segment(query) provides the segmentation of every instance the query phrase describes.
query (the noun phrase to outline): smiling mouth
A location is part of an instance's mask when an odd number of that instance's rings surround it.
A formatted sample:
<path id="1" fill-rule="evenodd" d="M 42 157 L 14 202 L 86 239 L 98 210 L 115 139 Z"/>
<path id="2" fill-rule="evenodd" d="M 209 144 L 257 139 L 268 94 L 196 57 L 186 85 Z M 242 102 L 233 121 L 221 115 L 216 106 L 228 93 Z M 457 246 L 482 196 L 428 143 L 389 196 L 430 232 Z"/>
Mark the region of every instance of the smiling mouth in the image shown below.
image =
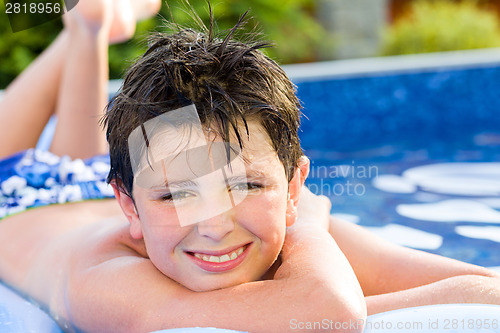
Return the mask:
<path id="1" fill-rule="evenodd" d="M 217 263 L 222 263 L 230 261 L 235 260 L 242 254 L 248 245 L 245 245 L 229 253 L 218 256 L 214 255 L 207 255 L 209 254 L 191 252 L 190 254 L 199 259 L 206 262 Z"/>

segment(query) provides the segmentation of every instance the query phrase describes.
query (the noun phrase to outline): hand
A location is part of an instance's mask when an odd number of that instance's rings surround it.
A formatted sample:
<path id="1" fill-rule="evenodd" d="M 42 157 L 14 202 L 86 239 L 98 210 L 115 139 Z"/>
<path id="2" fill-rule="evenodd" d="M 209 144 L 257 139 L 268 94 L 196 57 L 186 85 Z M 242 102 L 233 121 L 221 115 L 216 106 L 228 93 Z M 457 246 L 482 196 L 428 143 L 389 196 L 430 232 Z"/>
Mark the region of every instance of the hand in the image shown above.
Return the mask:
<path id="1" fill-rule="evenodd" d="M 322 195 L 315 195 L 304 185 L 302 188 L 298 208 L 298 215 L 297 219 L 296 224 L 303 225 L 318 225 L 328 231 L 330 224 L 330 220 L 331 202 L 326 196 Z"/>

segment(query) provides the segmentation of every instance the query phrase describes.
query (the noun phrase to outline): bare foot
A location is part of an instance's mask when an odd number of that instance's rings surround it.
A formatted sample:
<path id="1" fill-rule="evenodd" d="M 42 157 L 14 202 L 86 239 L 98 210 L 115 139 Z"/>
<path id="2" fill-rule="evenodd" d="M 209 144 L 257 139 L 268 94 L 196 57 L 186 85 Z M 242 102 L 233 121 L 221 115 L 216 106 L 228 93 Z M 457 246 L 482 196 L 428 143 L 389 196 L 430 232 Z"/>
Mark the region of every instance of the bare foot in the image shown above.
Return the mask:
<path id="1" fill-rule="evenodd" d="M 162 0 L 132 0 L 132 4 L 136 17 L 138 21 L 149 18 L 153 16 L 158 13 L 161 7 Z"/>
<path id="2" fill-rule="evenodd" d="M 108 37 L 109 44 L 117 43 L 125 41 L 131 38 L 135 31 L 136 21 L 143 19 L 148 18 L 156 14 L 159 10 L 161 6 L 161 0 L 80 0 L 74 8 L 63 16 L 65 26 L 70 28 L 78 24 L 85 26 L 95 32 L 104 30 Z"/>
<path id="3" fill-rule="evenodd" d="M 113 19 L 109 35 L 109 40 L 110 44 L 115 43 L 122 42 L 131 38 L 135 31 L 135 26 L 137 21 L 152 17 L 160 10 L 161 4 L 161 0 L 113 0 Z"/>
<path id="4" fill-rule="evenodd" d="M 136 20 L 135 14 L 133 9 L 131 0 L 113 0 L 112 11 L 113 9 L 113 18 L 110 29 L 109 34 L 109 42 L 110 44 L 123 42 L 131 38 L 135 32 Z"/>
<path id="5" fill-rule="evenodd" d="M 76 6 L 63 15 L 63 21 L 66 28 L 73 31 L 84 29 L 96 34 L 102 33 L 108 35 L 113 19 L 113 0 L 80 0 Z"/>

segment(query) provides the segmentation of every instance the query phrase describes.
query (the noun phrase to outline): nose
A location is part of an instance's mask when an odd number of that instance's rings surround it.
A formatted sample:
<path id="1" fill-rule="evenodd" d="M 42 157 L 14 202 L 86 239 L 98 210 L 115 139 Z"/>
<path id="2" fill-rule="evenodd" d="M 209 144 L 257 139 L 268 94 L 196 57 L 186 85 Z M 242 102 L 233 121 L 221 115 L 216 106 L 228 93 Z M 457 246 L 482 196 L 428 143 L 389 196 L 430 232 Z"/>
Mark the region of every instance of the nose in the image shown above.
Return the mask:
<path id="1" fill-rule="evenodd" d="M 197 224 L 197 228 L 198 232 L 201 236 L 207 237 L 213 240 L 218 241 L 222 240 L 225 236 L 233 231 L 235 225 L 232 216 L 231 212 L 226 212 L 221 214 L 202 221 Z"/>

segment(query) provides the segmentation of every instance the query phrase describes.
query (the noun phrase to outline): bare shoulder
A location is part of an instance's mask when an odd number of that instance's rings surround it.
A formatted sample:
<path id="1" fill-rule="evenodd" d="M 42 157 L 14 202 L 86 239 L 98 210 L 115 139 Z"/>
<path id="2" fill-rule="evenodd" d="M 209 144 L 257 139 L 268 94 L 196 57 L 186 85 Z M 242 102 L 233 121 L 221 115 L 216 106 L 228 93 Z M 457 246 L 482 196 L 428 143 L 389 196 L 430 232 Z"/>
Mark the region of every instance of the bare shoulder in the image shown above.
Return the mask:
<path id="1" fill-rule="evenodd" d="M 116 202 L 108 201 L 94 201 L 71 204 L 49 206 L 28 211 L 8 218 L 0 223 L 0 278 L 30 296 L 48 309 L 59 320 L 71 317 L 70 311 L 75 313 L 84 305 L 87 314 L 94 307 L 85 301 L 100 299 L 104 296 L 102 291 L 119 282 L 121 277 L 130 277 L 136 272 L 156 274 L 147 256 L 143 242 L 132 238 L 129 233 L 129 225 Z"/>
<path id="2" fill-rule="evenodd" d="M 133 239 L 129 233 L 129 225 L 115 200 L 104 200 L 63 205 L 54 205 L 28 211 L 4 219 L 0 224 L 0 279 L 27 294 L 44 306 L 59 320 L 62 326 L 69 325 L 69 317 L 75 326 L 91 325 L 121 327 L 126 331 L 132 323 L 127 323 L 126 318 L 132 318 L 133 311 L 125 304 L 133 300 L 137 303 L 146 293 L 153 297 L 179 292 L 182 288 L 157 270 L 148 258 L 143 241 Z M 146 303 L 137 308 L 145 309 L 149 302 L 145 299 Z M 108 318 L 120 318 L 119 322 L 114 323 Z M 105 323 L 98 320 L 100 317 Z"/>
<path id="3" fill-rule="evenodd" d="M 59 205 L 55 205 L 32 209 L 16 215 L 8 217 L 0 222 L 0 278 L 22 291 L 35 294 L 42 302 L 46 301 L 41 292 L 50 288 L 43 288 L 45 281 L 41 277 L 45 277 L 49 281 L 55 280 L 52 276 L 59 272 L 58 268 L 68 264 L 73 260 L 82 260 L 87 257 L 93 256 L 99 258 L 97 252 L 102 251 L 102 258 L 107 250 L 111 252 L 113 247 L 117 249 L 126 247 L 126 231 L 127 221 L 121 217 L 121 212 L 115 200 L 101 200 Z M 107 243 L 106 247 L 95 248 L 100 242 Z M 91 245 L 94 250 L 90 251 Z"/>

